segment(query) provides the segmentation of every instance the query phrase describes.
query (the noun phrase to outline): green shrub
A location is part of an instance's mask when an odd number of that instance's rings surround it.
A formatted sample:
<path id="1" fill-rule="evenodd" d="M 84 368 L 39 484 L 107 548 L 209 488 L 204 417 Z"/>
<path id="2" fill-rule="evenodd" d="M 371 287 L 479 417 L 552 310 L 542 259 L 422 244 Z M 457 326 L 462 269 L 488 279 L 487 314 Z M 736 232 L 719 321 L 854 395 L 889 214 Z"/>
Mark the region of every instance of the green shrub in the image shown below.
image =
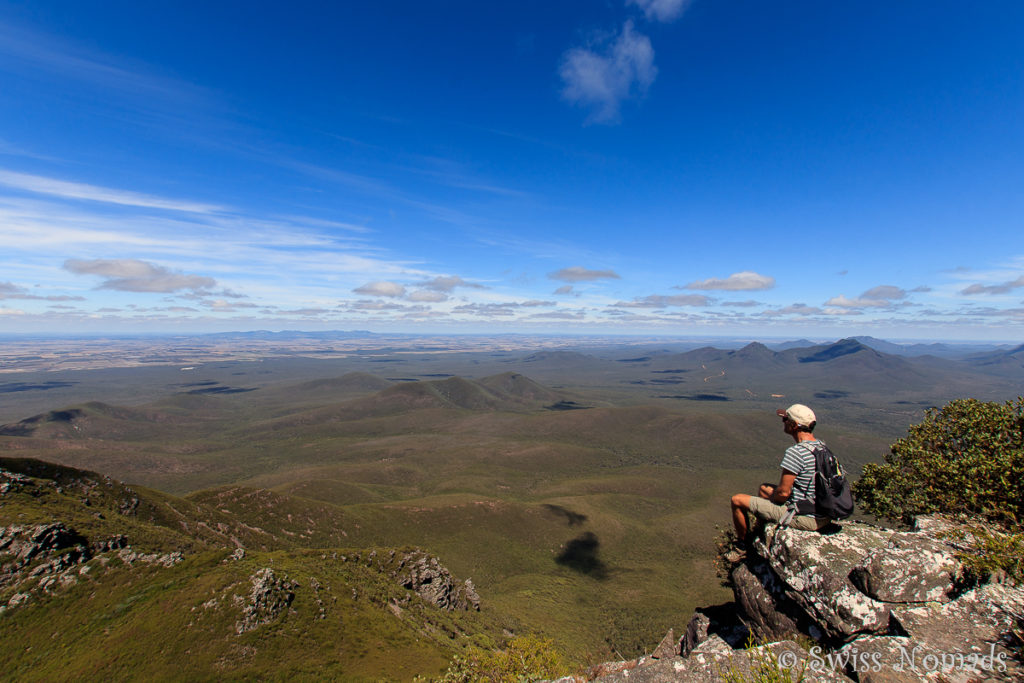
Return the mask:
<path id="1" fill-rule="evenodd" d="M 719 678 L 727 683 L 802 683 L 806 678 L 807 661 L 805 658 L 799 667 L 791 667 L 783 666 L 778 657 L 767 647 L 766 643 L 757 641 L 751 636 L 747 642 L 745 652 L 749 669 L 749 674 L 745 674 L 731 659 L 728 669 L 717 671 Z"/>
<path id="2" fill-rule="evenodd" d="M 965 513 L 978 515 L 1010 527 L 1016 527 L 1024 514 L 1024 429 L 1024 398 L 1002 403 L 963 399 L 955 400 L 941 409 L 929 408 L 922 423 L 911 426 L 906 437 L 893 444 L 884 464 L 867 464 L 860 479 L 853 486 L 853 491 L 861 508 L 876 516 L 909 523 L 916 515 L 932 513 Z"/>
<path id="3" fill-rule="evenodd" d="M 1003 575 L 1019 582 L 1024 581 L 1024 533 L 1004 533 L 979 524 L 968 524 L 949 533 L 954 541 L 966 542 L 967 548 L 956 555 L 963 564 L 969 577 L 978 581 L 988 580 L 989 577 Z"/>
<path id="4" fill-rule="evenodd" d="M 566 669 L 552 641 L 534 636 L 521 636 L 513 639 L 505 650 L 487 650 L 473 646 L 467 654 L 456 656 L 443 676 L 439 679 L 439 683 L 513 683 L 558 678 L 566 673 Z"/>

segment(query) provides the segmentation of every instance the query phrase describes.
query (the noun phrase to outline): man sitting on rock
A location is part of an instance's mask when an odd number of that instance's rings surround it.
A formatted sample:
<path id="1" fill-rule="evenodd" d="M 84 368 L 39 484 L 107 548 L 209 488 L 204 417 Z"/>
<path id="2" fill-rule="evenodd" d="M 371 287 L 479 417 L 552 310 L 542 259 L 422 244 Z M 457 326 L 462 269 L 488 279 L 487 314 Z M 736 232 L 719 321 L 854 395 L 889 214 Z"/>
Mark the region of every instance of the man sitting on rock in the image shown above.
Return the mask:
<path id="1" fill-rule="evenodd" d="M 748 540 L 748 526 L 747 511 L 751 512 L 761 520 L 787 524 L 795 528 L 807 530 L 819 530 L 830 524 L 829 518 L 796 514 L 796 503 L 802 500 L 814 500 L 815 458 L 813 450 L 821 442 L 812 435 L 817 421 L 812 410 L 803 404 L 795 404 L 784 410 L 780 409 L 775 412 L 782 418 L 785 433 L 793 437 L 796 443 L 787 449 L 781 463 L 781 478 L 777 485 L 761 484 L 757 497 L 746 494 L 736 494 L 731 498 L 732 514 L 736 532 L 738 552 L 734 559 L 741 559 Z"/>

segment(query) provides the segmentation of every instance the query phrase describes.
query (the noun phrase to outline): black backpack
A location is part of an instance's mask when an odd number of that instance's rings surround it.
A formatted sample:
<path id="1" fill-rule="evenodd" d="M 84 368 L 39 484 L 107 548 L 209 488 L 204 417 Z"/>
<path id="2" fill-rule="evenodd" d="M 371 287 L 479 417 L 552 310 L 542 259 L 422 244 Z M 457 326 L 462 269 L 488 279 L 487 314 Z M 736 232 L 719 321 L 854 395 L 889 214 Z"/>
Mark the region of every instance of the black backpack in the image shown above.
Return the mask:
<path id="1" fill-rule="evenodd" d="M 798 514 L 814 515 L 835 520 L 845 519 L 851 515 L 854 509 L 854 505 L 849 482 L 844 471 L 835 456 L 823 442 L 813 448 L 815 460 L 815 473 L 814 477 L 815 497 L 813 501 L 808 499 L 796 502 Z"/>

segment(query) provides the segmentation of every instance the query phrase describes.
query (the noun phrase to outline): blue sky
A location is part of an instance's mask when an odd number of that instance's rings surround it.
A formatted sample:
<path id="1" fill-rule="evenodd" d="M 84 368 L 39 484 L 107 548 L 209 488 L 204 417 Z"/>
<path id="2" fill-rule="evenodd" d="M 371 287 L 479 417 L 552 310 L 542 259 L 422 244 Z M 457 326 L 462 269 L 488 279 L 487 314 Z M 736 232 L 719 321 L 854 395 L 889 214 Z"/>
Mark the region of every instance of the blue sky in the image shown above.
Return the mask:
<path id="1" fill-rule="evenodd" d="M 154 3 L 70 1 L 0 3 L 0 332 L 194 332 L 257 329 L 362 329 L 410 332 L 531 332 L 819 337 L 865 334 L 889 338 L 1015 340 L 1024 329 L 1024 49 L 1024 4 L 1017 2 L 732 2 L 725 0 L 610 0 L 606 2 Z"/>

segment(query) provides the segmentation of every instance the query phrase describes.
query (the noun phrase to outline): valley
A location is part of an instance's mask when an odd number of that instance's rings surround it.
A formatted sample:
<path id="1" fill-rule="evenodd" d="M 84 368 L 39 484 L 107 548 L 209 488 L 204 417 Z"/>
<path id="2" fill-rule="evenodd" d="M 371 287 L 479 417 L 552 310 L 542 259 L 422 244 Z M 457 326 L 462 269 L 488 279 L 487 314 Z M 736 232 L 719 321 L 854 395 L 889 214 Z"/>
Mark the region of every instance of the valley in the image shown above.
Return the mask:
<path id="1" fill-rule="evenodd" d="M 501 634 L 528 633 L 551 638 L 573 663 L 631 656 L 654 646 L 669 627 L 681 628 L 694 608 L 729 601 L 731 593 L 720 585 L 713 566 L 716 528 L 729 525 L 728 496 L 774 478 L 786 441 L 773 410 L 795 402 L 809 403 L 819 415 L 819 432 L 852 472 L 880 458 L 926 408 L 962 396 L 1001 401 L 1016 396 L 1024 376 L 1020 347 L 1002 347 L 945 356 L 884 353 L 856 339 L 772 349 L 758 342 L 725 349 L 693 344 L 601 345 L 416 351 L 389 349 L 331 357 L 192 358 L 188 364 L 7 374 L 7 393 L 0 393 L 0 468 L 25 473 L 28 462 L 38 460 L 124 482 L 155 511 L 146 525 L 107 512 L 96 519 L 78 494 L 48 493 L 40 499 L 0 497 L 2 525 L 78 520 L 81 533 L 119 533 L 147 552 L 182 550 L 187 554 L 173 585 L 221 581 L 223 555 L 237 547 L 306 581 L 340 571 L 325 558 L 359 549 L 422 548 L 462 580 L 471 579 L 480 597 L 481 612 L 460 616 L 456 631 L 501 641 Z M 383 648 L 415 648 L 426 626 L 398 631 L 388 597 L 371 616 Z M 70 598 L 55 594 L 0 616 L 31 641 L 30 626 L 67 600 L 86 600 L 72 589 Z M 459 644 L 443 639 L 428 647 L 419 673 L 434 675 Z M 373 670 L 366 654 L 343 660 L 354 680 Z M 253 662 L 282 647 L 276 636 L 261 635 Z M 250 674 L 242 657 L 223 670 Z M 0 603 L 9 604 L 14 586 L 0 587 Z M 237 636 L 227 630 L 219 637 L 234 649 Z M 357 629 L 330 637 L 358 639 Z"/>

